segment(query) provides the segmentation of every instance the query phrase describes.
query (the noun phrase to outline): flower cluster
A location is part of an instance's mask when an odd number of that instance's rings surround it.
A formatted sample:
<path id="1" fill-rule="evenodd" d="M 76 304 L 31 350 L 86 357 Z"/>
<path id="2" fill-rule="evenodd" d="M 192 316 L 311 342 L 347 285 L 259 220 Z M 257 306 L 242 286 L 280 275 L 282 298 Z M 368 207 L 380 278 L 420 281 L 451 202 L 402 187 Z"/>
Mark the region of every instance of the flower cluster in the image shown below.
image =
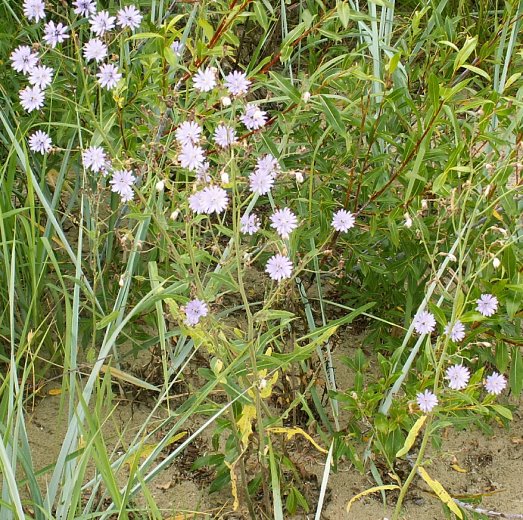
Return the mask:
<path id="1" fill-rule="evenodd" d="M 448 381 L 448 387 L 453 390 L 464 390 L 468 385 L 470 378 L 470 370 L 465 366 L 461 364 L 456 364 L 446 368 L 445 377 Z M 427 311 L 421 311 L 416 314 L 413 322 L 414 328 L 419 334 L 427 334 L 431 333 L 435 330 L 436 322 L 434 315 Z M 497 310 L 498 306 L 498 301 L 496 297 L 490 294 L 483 294 L 476 301 L 476 310 L 484 316 L 489 317 L 493 315 Z M 507 382 L 505 376 L 494 371 L 491 375 L 487 376 L 484 385 L 488 394 L 498 395 L 505 389 Z M 463 341 L 466 334 L 464 325 L 461 321 L 457 320 L 453 323 L 448 323 L 444 329 L 444 334 L 450 338 L 450 340 L 456 343 Z M 425 390 L 425 392 L 417 394 L 417 402 L 421 411 L 425 413 L 431 412 L 434 407 L 438 404 L 438 399 L 436 395 L 429 390 Z"/>
<path id="2" fill-rule="evenodd" d="M 420 335 L 432 333 L 435 329 L 436 325 L 436 321 L 434 315 L 428 311 L 422 310 L 417 313 L 413 321 L 414 330 Z M 476 310 L 484 316 L 489 317 L 493 315 L 497 311 L 498 305 L 498 301 L 496 297 L 491 294 L 482 294 L 480 298 L 476 300 L 477 305 Z M 453 342 L 461 342 L 465 337 L 465 328 L 462 322 L 458 320 L 454 324 L 449 323 L 445 326 L 444 331 L 445 335 L 449 336 Z"/>

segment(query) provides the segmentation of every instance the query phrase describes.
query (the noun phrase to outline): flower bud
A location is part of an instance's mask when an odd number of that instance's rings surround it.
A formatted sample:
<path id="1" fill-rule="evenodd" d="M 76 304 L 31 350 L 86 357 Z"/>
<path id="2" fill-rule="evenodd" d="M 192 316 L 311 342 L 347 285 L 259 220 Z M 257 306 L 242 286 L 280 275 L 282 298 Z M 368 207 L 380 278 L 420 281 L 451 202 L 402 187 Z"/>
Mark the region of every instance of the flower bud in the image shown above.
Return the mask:
<path id="1" fill-rule="evenodd" d="M 161 180 L 157 182 L 155 186 L 157 192 L 163 192 L 165 188 L 165 182 L 162 180 Z"/>
<path id="2" fill-rule="evenodd" d="M 225 96 L 221 98 L 221 104 L 226 107 L 230 106 L 232 102 L 230 98 L 231 97 Z"/>
<path id="3" fill-rule="evenodd" d="M 495 256 L 492 261 L 492 264 L 495 269 L 498 269 L 500 267 L 501 263 L 498 257 Z"/>
<path id="4" fill-rule="evenodd" d="M 177 209 L 171 213 L 170 218 L 172 221 L 176 221 L 180 213 L 181 212 Z"/>
<path id="5" fill-rule="evenodd" d="M 305 91 L 302 95 L 302 100 L 306 103 L 310 100 L 311 96 L 311 93 L 309 91 Z"/>
<path id="6" fill-rule="evenodd" d="M 229 174 L 226 172 L 222 172 L 221 175 L 221 183 L 225 185 L 230 183 Z"/>
<path id="7" fill-rule="evenodd" d="M 404 214 L 405 221 L 404 226 L 407 228 L 411 228 L 413 224 L 413 222 L 408 212 Z"/>

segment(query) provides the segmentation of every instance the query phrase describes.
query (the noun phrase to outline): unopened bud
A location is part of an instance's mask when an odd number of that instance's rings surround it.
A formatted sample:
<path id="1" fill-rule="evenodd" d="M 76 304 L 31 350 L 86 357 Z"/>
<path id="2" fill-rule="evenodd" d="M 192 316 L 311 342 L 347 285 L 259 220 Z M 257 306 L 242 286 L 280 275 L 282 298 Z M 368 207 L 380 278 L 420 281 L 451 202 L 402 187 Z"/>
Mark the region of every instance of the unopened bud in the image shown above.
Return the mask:
<path id="1" fill-rule="evenodd" d="M 181 212 L 177 209 L 178 210 L 173 211 L 170 216 L 170 219 L 174 221 L 177 220 L 178 217 L 180 213 Z"/>
<path id="2" fill-rule="evenodd" d="M 303 183 L 304 181 L 304 176 L 302 171 L 297 170 L 296 172 L 295 170 L 295 177 L 297 182 L 299 183 Z"/>
<path id="3" fill-rule="evenodd" d="M 413 224 L 412 218 L 410 217 L 409 213 L 405 213 L 404 215 L 405 221 L 404 226 L 408 228 L 411 228 Z"/>
<path id="4" fill-rule="evenodd" d="M 125 276 L 126 275 L 122 274 L 119 279 L 119 286 L 122 287 L 124 286 Z"/>
<path id="5" fill-rule="evenodd" d="M 229 174 L 226 172 L 222 172 L 221 175 L 221 183 L 225 185 L 230 183 Z"/>
<path id="6" fill-rule="evenodd" d="M 225 96 L 221 98 L 221 104 L 226 107 L 230 106 L 232 102 L 230 97 L 226 96 Z"/>
<path id="7" fill-rule="evenodd" d="M 426 199 L 422 199 L 421 202 L 421 206 L 422 210 L 427 210 L 428 208 L 428 203 Z"/>
<path id="8" fill-rule="evenodd" d="M 165 182 L 162 180 L 161 180 L 157 182 L 155 187 L 158 192 L 163 192 L 165 188 Z"/>
<path id="9" fill-rule="evenodd" d="M 500 267 L 501 263 L 498 257 L 494 257 L 492 261 L 492 264 L 495 269 L 498 269 Z"/>
<path id="10" fill-rule="evenodd" d="M 311 97 L 311 93 L 308 91 L 307 91 L 302 94 L 302 99 L 305 103 L 309 101 Z"/>

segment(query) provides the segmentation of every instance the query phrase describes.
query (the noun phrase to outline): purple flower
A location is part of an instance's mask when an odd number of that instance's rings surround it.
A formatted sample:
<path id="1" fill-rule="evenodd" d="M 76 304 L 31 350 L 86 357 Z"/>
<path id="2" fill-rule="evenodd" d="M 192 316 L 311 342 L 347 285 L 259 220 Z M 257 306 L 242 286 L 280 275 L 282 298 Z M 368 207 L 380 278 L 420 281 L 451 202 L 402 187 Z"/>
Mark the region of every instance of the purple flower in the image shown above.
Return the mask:
<path id="1" fill-rule="evenodd" d="M 433 314 L 429 312 L 424 310 L 417 313 L 413 320 L 414 328 L 418 334 L 426 334 L 430 333 L 434 331 L 436 325 L 436 321 Z"/>
<path id="2" fill-rule="evenodd" d="M 31 112 L 34 110 L 42 108 L 44 104 L 45 98 L 45 93 L 37 86 L 32 87 L 28 86 L 19 92 L 20 102 L 22 106 L 27 112 Z"/>
<path id="3" fill-rule="evenodd" d="M 43 65 L 37 66 L 39 65 L 33 67 L 30 71 L 29 76 L 29 83 L 35 86 L 37 86 L 42 90 L 43 90 L 52 83 L 53 75 L 53 69 L 49 67 Z"/>
<path id="4" fill-rule="evenodd" d="M 254 104 L 247 104 L 244 115 L 241 116 L 240 119 L 246 127 L 246 128 L 250 130 L 254 130 L 258 129 L 262 127 L 266 124 L 267 117 L 266 112 L 260 109 Z"/>
<path id="5" fill-rule="evenodd" d="M 485 388 L 489 394 L 499 395 L 505 388 L 507 383 L 505 377 L 497 372 L 493 372 L 491 375 L 487 376 L 486 380 L 484 384 Z"/>
<path id="6" fill-rule="evenodd" d="M 444 333 L 451 338 L 452 342 L 461 342 L 465 337 L 465 327 L 461 321 L 458 320 L 452 325 L 449 323 L 445 326 Z"/>
<path id="7" fill-rule="evenodd" d="M 271 222 L 271 227 L 273 227 L 282 238 L 287 239 L 289 238 L 289 234 L 297 227 L 297 218 L 295 214 L 288 208 L 283 208 L 283 209 L 275 211 L 270 218 Z"/>
<path id="8" fill-rule="evenodd" d="M 52 147 L 52 141 L 49 135 L 41 130 L 38 130 L 30 136 L 29 141 L 29 145 L 31 150 L 38 153 L 44 154 L 50 151 Z"/>
<path id="9" fill-rule="evenodd" d="M 135 29 L 139 27 L 141 23 L 143 17 L 138 9 L 133 5 L 129 5 L 119 10 L 117 14 L 117 23 L 120 27 L 125 28 Z"/>
<path id="10" fill-rule="evenodd" d="M 210 214 L 214 212 L 219 213 L 223 212 L 226 208 L 228 203 L 228 196 L 226 191 L 222 188 L 218 186 L 208 186 L 202 190 L 202 201 L 205 213 Z"/>
<path id="11" fill-rule="evenodd" d="M 475 302 L 477 303 L 476 310 L 484 316 L 489 317 L 493 315 L 496 311 L 498 307 L 498 301 L 496 297 L 491 294 L 482 294 L 480 298 Z"/>
<path id="12" fill-rule="evenodd" d="M 427 389 L 425 392 L 419 393 L 417 395 L 417 402 L 419 407 L 422 412 L 427 413 L 431 412 L 433 408 L 437 405 L 439 401 L 434 393 Z"/>
<path id="13" fill-rule="evenodd" d="M 84 44 L 83 49 L 83 53 L 85 58 L 87 62 L 94 60 L 98 63 L 102 61 L 107 55 L 108 50 L 107 46 L 103 41 L 98 38 L 93 38 Z"/>
<path id="14" fill-rule="evenodd" d="M 95 0 L 76 0 L 73 2 L 74 10 L 75 14 L 86 17 L 95 13 L 96 13 L 96 4 Z"/>
<path id="15" fill-rule="evenodd" d="M 119 194 L 122 202 L 127 202 L 133 199 L 133 195 L 134 196 L 132 187 L 136 179 L 134 176 L 132 171 L 126 170 L 116 170 L 113 174 L 113 178 L 109 182 L 111 185 L 111 190 L 114 192 Z"/>
<path id="16" fill-rule="evenodd" d="M 274 182 L 274 177 L 271 175 L 262 171 L 254 171 L 249 177 L 250 190 L 254 193 L 261 195 L 267 194 L 273 186 Z"/>
<path id="17" fill-rule="evenodd" d="M 195 89 L 201 92 L 208 92 L 212 90 L 216 85 L 216 69 L 212 68 L 208 68 L 203 70 L 200 68 L 193 78 L 193 84 Z"/>
<path id="18" fill-rule="evenodd" d="M 187 303 L 184 309 L 186 317 L 185 324 L 192 326 L 197 325 L 201 318 L 207 316 L 208 312 L 208 308 L 207 304 L 203 301 L 198 299 L 193 299 Z"/>
<path id="19" fill-rule="evenodd" d="M 276 178 L 280 172 L 280 168 L 279 164 L 277 160 L 274 156 L 270 154 L 266 154 L 258 159 L 257 161 L 255 170 L 271 176 L 274 178 Z"/>
<path id="20" fill-rule="evenodd" d="M 202 131 L 202 127 L 193 121 L 185 121 L 179 125 L 175 132 L 175 137 L 178 142 L 183 146 L 189 144 L 197 144 L 200 139 L 200 135 Z"/>
<path id="21" fill-rule="evenodd" d="M 273 280 L 279 282 L 284 279 L 291 277 L 292 273 L 293 267 L 292 263 L 288 257 L 278 253 L 269 259 L 266 265 L 266 269 L 265 270 Z"/>
<path id="22" fill-rule="evenodd" d="M 244 94 L 246 94 L 251 83 L 247 78 L 245 73 L 238 71 L 233 71 L 225 77 L 224 85 L 229 91 L 231 95 L 238 96 Z"/>
<path id="23" fill-rule="evenodd" d="M 194 171 L 201 167 L 204 162 L 205 157 L 203 149 L 199 146 L 195 145 L 189 143 L 183 146 L 178 156 L 179 161 L 181 166 L 191 171 Z"/>
<path id="24" fill-rule="evenodd" d="M 99 72 L 95 75 L 98 77 L 98 81 L 101 87 L 110 90 L 116 87 L 122 76 L 122 74 L 118 72 L 118 69 L 116 65 L 109 63 L 100 65 Z"/>
<path id="25" fill-rule="evenodd" d="M 43 40 L 47 43 L 54 49 L 58 43 L 61 43 L 70 36 L 66 34 L 69 28 L 60 22 L 56 25 L 51 19 L 44 27 L 44 33 Z"/>
<path id="26" fill-rule="evenodd" d="M 240 229 L 242 233 L 252 235 L 257 232 L 260 228 L 260 219 L 256 214 L 252 213 L 253 214 L 243 216 L 240 221 Z"/>
<path id="27" fill-rule="evenodd" d="M 37 53 L 32 51 L 31 47 L 24 45 L 20 45 L 11 53 L 10 58 L 12 62 L 12 66 L 15 71 L 20 72 L 24 74 L 28 74 L 33 68 L 38 63 L 39 57 Z"/>
<path id="28" fill-rule="evenodd" d="M 88 148 L 82 152 L 82 159 L 84 168 L 90 169 L 94 172 L 105 172 L 108 164 L 108 162 L 105 151 L 100 147 L 93 146 Z"/>
<path id="29" fill-rule="evenodd" d="M 37 22 L 41 19 L 45 19 L 45 4 L 43 0 L 24 0 L 23 7 L 23 12 L 26 17 L 31 21 Z"/>
<path id="30" fill-rule="evenodd" d="M 342 232 L 346 232 L 355 225 L 355 218 L 353 214 L 349 211 L 343 210 L 345 209 L 340 209 L 333 215 L 332 226 L 336 231 Z"/>
<path id="31" fill-rule="evenodd" d="M 454 390 L 460 390 L 465 389 L 467 385 L 470 378 L 470 372 L 468 368 L 460 364 L 448 367 L 445 373 L 445 378 L 449 380 L 449 387 Z"/>
<path id="32" fill-rule="evenodd" d="M 116 17 L 110 16 L 108 11 L 101 11 L 98 13 L 93 15 L 89 20 L 91 27 L 91 31 L 95 33 L 98 36 L 103 36 L 107 32 L 111 30 L 115 27 L 115 23 Z"/>
<path id="33" fill-rule="evenodd" d="M 236 143 L 237 143 L 237 139 L 235 130 L 231 127 L 226 125 L 221 124 L 215 129 L 214 136 L 214 140 L 219 147 L 226 148 Z"/>
<path id="34" fill-rule="evenodd" d="M 203 191 L 198 191 L 191 195 L 188 200 L 190 209 L 197 214 L 201 214 L 206 213 L 206 202 L 204 199 L 204 195 Z"/>

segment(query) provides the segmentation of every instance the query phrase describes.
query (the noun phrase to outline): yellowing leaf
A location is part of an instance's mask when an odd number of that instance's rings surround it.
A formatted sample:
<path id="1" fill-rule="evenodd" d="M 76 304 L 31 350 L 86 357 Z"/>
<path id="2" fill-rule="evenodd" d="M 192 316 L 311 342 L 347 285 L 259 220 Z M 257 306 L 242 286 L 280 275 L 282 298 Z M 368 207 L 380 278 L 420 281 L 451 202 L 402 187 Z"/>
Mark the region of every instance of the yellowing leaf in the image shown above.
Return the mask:
<path id="1" fill-rule="evenodd" d="M 278 427 L 273 428 L 269 428 L 268 431 L 275 433 L 282 433 L 286 434 L 288 441 L 294 436 L 298 434 L 304 436 L 316 449 L 322 453 L 326 454 L 329 452 L 318 444 L 314 440 L 311 436 L 302 429 L 297 427 L 292 428 Z"/>
<path id="2" fill-rule="evenodd" d="M 498 220 L 501 222 L 503 222 L 503 218 L 500 214 L 499 212 L 494 209 L 492 212 L 492 216 L 493 216 Z"/>
<path id="3" fill-rule="evenodd" d="M 460 473 L 466 473 L 469 472 L 465 469 L 461 467 L 457 464 L 451 464 L 451 468 L 456 471 Z"/>
<path id="4" fill-rule="evenodd" d="M 397 452 L 396 457 L 398 458 L 403 456 L 409 452 L 413 445 L 417 437 L 419 432 L 423 426 L 427 418 L 426 414 L 418 418 L 418 419 L 409 432 L 406 439 L 403 447 Z"/>
<path id="5" fill-rule="evenodd" d="M 237 422 L 238 427 L 241 435 L 240 439 L 244 449 L 248 446 L 248 442 L 249 438 L 252 433 L 252 421 L 256 416 L 256 410 L 255 405 L 249 404 L 244 407 L 241 415 Z"/>
<path id="6" fill-rule="evenodd" d="M 349 512 L 352 505 L 355 501 L 365 496 L 379 491 L 386 490 L 400 489 L 399 485 L 381 485 L 383 486 L 378 486 L 370 488 L 356 495 L 348 502 L 346 510 Z"/>
<path id="7" fill-rule="evenodd" d="M 278 378 L 278 372 L 275 372 L 273 376 L 272 376 L 270 380 L 264 380 L 266 385 L 262 388 L 260 388 L 260 397 L 263 398 L 267 398 L 271 395 L 273 387 L 276 382 Z"/>
<path id="8" fill-rule="evenodd" d="M 230 472 L 231 482 L 231 491 L 234 499 L 233 506 L 233 511 L 237 511 L 239 507 L 239 501 L 237 483 L 237 476 L 234 469 L 235 463 L 230 464 L 225 460 L 225 465 L 229 468 Z"/>
<path id="9" fill-rule="evenodd" d="M 52 396 L 56 396 L 61 395 L 62 391 L 62 389 L 60 388 L 53 388 L 48 391 L 48 395 Z"/>
<path id="10" fill-rule="evenodd" d="M 458 518 L 463 519 L 462 512 L 445 489 L 443 487 L 440 482 L 431 478 L 423 467 L 418 467 L 418 473 L 435 493 L 438 497 Z"/>
<path id="11" fill-rule="evenodd" d="M 134 453 L 130 460 L 125 462 L 131 466 L 138 460 L 144 460 L 155 451 L 159 444 L 144 444 L 141 448 Z M 164 448 L 171 445 L 180 440 L 186 436 L 188 432 L 186 431 L 181 431 L 175 435 L 165 444 Z"/>
<path id="12" fill-rule="evenodd" d="M 100 368 L 102 373 L 110 373 L 112 377 L 122 380 L 126 382 L 145 389 L 150 390 L 157 392 L 161 392 L 159 388 L 130 374 L 129 374 L 109 365 L 104 365 Z"/>

